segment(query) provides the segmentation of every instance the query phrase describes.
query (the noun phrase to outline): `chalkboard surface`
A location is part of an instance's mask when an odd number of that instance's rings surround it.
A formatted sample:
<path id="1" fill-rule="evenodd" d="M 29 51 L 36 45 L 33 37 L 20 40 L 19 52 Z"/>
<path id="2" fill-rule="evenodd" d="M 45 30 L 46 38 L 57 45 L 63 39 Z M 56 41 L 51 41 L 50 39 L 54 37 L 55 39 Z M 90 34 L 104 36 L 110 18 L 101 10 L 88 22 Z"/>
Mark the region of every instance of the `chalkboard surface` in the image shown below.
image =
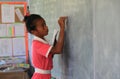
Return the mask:
<path id="1" fill-rule="evenodd" d="M 47 22 L 48 28 L 49 26 L 50 32 L 48 38 L 51 39 L 53 31 L 55 28 L 59 28 L 57 24 L 57 21 L 58 17 L 63 15 L 68 16 L 68 20 L 65 32 L 65 42 L 64 49 L 62 55 L 55 56 L 54 59 L 54 63 L 53 76 L 57 77 L 57 79 L 93 79 L 93 58 L 93 52 L 92 29 L 93 31 L 92 24 L 92 10 L 91 1 L 89 0 L 39 0 L 31 0 L 30 9 L 31 13 L 35 13 L 39 14 L 44 17 Z"/>
<path id="2" fill-rule="evenodd" d="M 50 30 L 48 38 L 50 39 L 48 40 L 52 39 L 53 30 L 56 28 L 59 28 L 57 22 L 58 17 L 64 15 L 68 16 L 68 20 L 65 32 L 65 40 L 64 49 L 61 55 L 55 55 L 54 60 L 54 68 L 52 72 L 52 75 L 56 77 L 58 79 L 120 79 L 120 75 L 119 77 L 120 71 L 120 62 L 119 64 L 120 56 L 120 49 L 119 51 L 120 45 L 120 24 L 119 20 L 120 20 L 119 16 L 120 12 L 119 5 L 120 1 L 116 0 L 31 0 L 30 3 L 30 12 L 39 14 L 44 17 Z"/>

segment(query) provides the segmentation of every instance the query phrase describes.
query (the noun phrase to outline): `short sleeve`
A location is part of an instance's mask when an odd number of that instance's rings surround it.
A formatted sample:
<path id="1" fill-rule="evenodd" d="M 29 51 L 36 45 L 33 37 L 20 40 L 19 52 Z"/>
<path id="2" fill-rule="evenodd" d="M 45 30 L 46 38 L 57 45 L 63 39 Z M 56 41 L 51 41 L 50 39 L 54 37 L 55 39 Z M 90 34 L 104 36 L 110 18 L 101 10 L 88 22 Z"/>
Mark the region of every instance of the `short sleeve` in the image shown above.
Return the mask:
<path id="1" fill-rule="evenodd" d="M 35 48 L 36 52 L 46 57 L 48 57 L 49 54 L 51 50 L 52 46 L 51 45 L 39 42 L 38 42 L 36 43 L 35 44 Z"/>

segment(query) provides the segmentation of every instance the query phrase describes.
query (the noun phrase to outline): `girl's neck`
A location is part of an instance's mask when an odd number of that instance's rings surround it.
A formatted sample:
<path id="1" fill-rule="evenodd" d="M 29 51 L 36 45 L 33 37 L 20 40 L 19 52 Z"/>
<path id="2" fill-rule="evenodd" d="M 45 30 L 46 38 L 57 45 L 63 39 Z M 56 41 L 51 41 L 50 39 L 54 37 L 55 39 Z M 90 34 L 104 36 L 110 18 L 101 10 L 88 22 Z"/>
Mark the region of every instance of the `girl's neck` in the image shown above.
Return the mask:
<path id="1" fill-rule="evenodd" d="M 46 39 L 44 37 L 36 36 L 38 37 L 44 40 Z"/>
<path id="2" fill-rule="evenodd" d="M 44 40 L 45 40 L 44 36 L 36 35 L 35 36 L 40 38 Z"/>

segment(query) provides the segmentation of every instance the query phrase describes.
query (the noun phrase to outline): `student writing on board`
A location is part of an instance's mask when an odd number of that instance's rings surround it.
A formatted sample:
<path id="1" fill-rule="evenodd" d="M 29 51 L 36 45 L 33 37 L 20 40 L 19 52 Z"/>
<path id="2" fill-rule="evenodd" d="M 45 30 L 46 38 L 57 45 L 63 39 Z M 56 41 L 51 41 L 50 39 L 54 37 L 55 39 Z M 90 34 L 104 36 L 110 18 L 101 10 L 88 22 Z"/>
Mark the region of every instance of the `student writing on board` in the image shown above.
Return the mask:
<path id="1" fill-rule="evenodd" d="M 64 41 L 64 37 L 65 21 L 66 17 L 60 17 L 58 21 L 58 23 L 60 27 L 60 31 L 59 35 L 58 40 L 54 45 L 55 46 L 51 46 L 45 39 L 44 36 L 48 35 L 48 31 L 49 31 L 45 21 L 44 18 L 39 15 L 35 14 L 32 14 L 28 16 L 25 16 L 24 21 L 26 25 L 26 27 L 29 33 L 33 34 L 34 36 L 34 40 L 32 42 L 32 63 L 35 69 L 35 73 L 33 75 L 32 79 L 51 79 L 51 70 L 53 67 L 53 61 L 52 61 L 54 53 L 55 54 L 60 54 L 62 50 Z"/>

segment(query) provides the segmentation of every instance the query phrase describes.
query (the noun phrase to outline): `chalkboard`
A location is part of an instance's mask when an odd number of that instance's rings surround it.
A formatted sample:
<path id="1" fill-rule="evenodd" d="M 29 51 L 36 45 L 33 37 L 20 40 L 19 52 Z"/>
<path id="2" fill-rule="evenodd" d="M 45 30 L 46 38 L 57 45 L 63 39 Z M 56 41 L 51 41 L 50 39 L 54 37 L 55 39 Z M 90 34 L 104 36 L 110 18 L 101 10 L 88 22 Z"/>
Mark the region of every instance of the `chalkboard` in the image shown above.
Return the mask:
<path id="1" fill-rule="evenodd" d="M 58 17 L 63 15 L 68 16 L 68 20 L 67 25 L 65 32 L 65 40 L 64 49 L 61 55 L 56 55 L 54 58 L 54 68 L 52 72 L 52 75 L 56 77 L 58 79 L 93 79 L 93 44 L 92 35 L 93 31 L 92 22 L 92 10 L 91 1 L 89 0 L 40 0 L 42 1 L 36 0 L 32 1 L 32 0 L 30 2 L 30 12 L 39 14 L 44 17 L 50 30 L 48 38 L 51 39 L 53 34 L 53 30 L 56 28 L 59 28 L 57 23 Z"/>
<path id="2" fill-rule="evenodd" d="M 120 0 L 40 0 L 42 1 L 36 0 L 31 0 L 30 3 L 30 9 L 31 13 L 35 13 L 39 14 L 44 17 L 50 30 L 48 38 L 49 38 L 49 40 L 52 38 L 53 30 L 58 27 L 57 21 L 59 16 L 66 15 L 68 16 L 68 20 L 67 25 L 65 32 L 65 40 L 64 49 L 61 55 L 55 55 L 54 60 L 54 68 L 52 72 L 52 75 L 56 77 L 58 79 L 120 79 L 120 11 L 119 6 Z"/>

